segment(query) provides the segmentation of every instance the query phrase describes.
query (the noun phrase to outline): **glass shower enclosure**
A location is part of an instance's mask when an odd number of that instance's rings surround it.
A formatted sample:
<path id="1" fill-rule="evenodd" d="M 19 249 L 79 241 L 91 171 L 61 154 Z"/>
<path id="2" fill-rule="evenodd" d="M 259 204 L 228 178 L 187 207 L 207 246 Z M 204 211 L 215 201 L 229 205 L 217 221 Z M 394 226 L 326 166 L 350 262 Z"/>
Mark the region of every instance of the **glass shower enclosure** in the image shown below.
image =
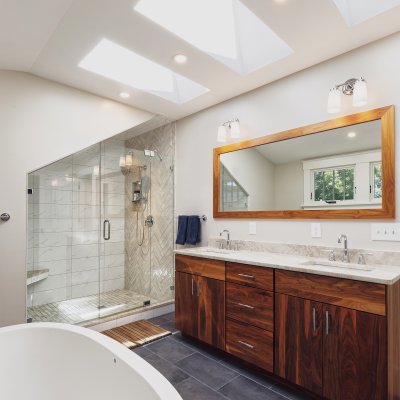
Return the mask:
<path id="1" fill-rule="evenodd" d="M 27 318 L 32 321 L 46 321 L 82 324 L 118 313 L 125 313 L 150 305 L 167 303 L 173 300 L 173 158 L 160 155 L 157 151 L 129 148 L 124 140 L 111 139 L 79 152 L 29 174 L 28 181 Z"/>

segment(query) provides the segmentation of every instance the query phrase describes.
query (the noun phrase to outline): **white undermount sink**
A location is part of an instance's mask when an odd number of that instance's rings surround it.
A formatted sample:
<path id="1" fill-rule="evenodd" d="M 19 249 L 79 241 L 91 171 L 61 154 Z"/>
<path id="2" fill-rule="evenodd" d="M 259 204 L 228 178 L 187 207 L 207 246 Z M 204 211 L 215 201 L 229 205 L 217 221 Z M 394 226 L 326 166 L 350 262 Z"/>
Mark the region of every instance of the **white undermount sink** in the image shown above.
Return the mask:
<path id="1" fill-rule="evenodd" d="M 209 248 L 201 250 L 205 252 L 216 253 L 225 254 L 229 254 L 234 252 L 234 250 L 221 249 L 217 248 Z"/>
<path id="2" fill-rule="evenodd" d="M 343 269 L 354 270 L 371 271 L 375 269 L 371 267 L 370 266 L 357 264 L 326 261 L 307 261 L 300 264 L 300 265 L 313 267 L 318 268 Z"/>

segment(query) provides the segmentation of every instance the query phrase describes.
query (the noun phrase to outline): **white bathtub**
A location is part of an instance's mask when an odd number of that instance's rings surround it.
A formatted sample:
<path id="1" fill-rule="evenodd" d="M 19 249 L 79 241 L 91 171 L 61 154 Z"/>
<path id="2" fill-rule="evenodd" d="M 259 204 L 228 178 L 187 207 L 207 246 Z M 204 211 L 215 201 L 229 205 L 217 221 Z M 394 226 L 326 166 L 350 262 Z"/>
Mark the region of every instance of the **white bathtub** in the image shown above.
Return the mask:
<path id="1" fill-rule="evenodd" d="M 156 369 L 124 346 L 101 334 L 91 330 L 71 325 L 51 323 L 33 323 L 0 328 L 0 400 L 7 400 L 154 400 L 181 400 L 180 396 L 170 383 L 156 370 Z"/>

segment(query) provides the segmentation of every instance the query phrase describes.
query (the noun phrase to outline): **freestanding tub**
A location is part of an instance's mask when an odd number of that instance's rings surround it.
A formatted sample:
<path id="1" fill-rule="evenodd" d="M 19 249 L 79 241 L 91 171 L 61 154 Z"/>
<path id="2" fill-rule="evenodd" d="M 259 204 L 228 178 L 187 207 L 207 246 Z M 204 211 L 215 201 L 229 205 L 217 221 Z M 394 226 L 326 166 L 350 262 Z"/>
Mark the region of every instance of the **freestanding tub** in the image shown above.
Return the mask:
<path id="1" fill-rule="evenodd" d="M 53 323 L 33 323 L 0 328 L 0 399 L 5 400 L 157 400 L 183 400 L 171 384 L 153 367 L 134 353 L 115 341 L 99 333 L 80 327 L 70 325 Z"/>

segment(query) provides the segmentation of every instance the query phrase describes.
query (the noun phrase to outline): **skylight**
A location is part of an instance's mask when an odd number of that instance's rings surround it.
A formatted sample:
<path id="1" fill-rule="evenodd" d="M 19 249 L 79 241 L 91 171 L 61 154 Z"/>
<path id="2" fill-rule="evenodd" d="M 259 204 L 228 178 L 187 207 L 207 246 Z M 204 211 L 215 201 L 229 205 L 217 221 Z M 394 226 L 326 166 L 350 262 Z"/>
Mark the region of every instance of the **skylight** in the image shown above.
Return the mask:
<path id="1" fill-rule="evenodd" d="M 141 14 L 217 60 L 233 70 L 241 74 L 247 74 L 288 56 L 294 51 L 251 11 L 238 0 L 139 0 L 134 9 Z"/>
<path id="2" fill-rule="evenodd" d="M 79 63 L 79 67 L 134 88 L 156 95 L 165 99 L 179 104 L 184 103 L 208 91 L 208 89 L 195 82 L 176 73 L 107 39 L 102 39 L 98 45 Z"/>
<path id="3" fill-rule="evenodd" d="M 333 0 L 346 22 L 348 26 L 353 26 L 363 22 L 384 12 L 399 5 L 400 5 L 400 0 Z"/>

